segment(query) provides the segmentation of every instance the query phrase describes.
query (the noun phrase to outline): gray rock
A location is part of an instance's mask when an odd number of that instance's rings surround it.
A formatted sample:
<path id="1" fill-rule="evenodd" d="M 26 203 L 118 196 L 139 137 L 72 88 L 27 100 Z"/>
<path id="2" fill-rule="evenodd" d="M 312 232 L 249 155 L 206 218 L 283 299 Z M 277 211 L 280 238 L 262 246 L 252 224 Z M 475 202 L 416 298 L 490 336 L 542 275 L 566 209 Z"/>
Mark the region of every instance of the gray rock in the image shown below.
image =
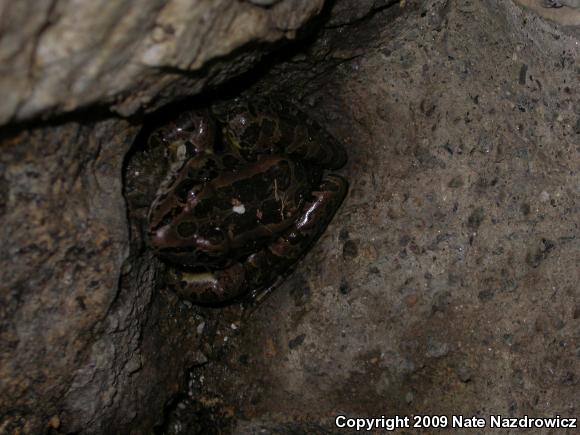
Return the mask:
<path id="1" fill-rule="evenodd" d="M 22 120 L 67 112 L 92 105 L 104 105 L 124 116 L 129 116 L 140 110 L 153 110 L 170 101 L 180 89 L 182 96 L 197 94 L 209 84 L 215 85 L 247 70 L 263 55 L 264 51 L 243 50 L 244 46 L 260 42 L 269 43 L 294 37 L 294 32 L 305 22 L 320 12 L 324 0 L 287 0 L 273 8 L 257 8 L 248 3 L 225 0 L 206 2 L 186 2 L 179 0 L 154 0 L 145 2 L 94 0 L 75 2 L 59 2 L 48 0 L 22 0 L 0 3 L 0 14 L 3 18 L 0 24 L 0 62 L 2 69 L 0 76 L 0 92 L 3 96 L 3 103 L 0 107 L 0 126 L 11 120 Z"/>

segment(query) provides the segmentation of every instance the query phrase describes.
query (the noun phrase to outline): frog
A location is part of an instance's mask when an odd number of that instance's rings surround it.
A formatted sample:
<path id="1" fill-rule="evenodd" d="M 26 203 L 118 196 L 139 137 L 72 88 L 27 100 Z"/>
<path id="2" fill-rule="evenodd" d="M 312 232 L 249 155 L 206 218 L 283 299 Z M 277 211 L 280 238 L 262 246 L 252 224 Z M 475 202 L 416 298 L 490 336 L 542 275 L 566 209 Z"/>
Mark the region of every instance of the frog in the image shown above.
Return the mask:
<path id="1" fill-rule="evenodd" d="M 284 280 L 320 237 L 341 205 L 348 191 L 348 183 L 344 177 L 328 172 L 342 168 L 347 160 L 346 150 L 329 132 L 295 105 L 278 97 L 237 98 L 225 107 L 216 106 L 208 109 L 186 111 L 167 124 L 153 131 L 149 140 L 166 147 L 170 162 L 167 176 L 158 189 L 149 211 L 147 229 L 148 242 L 154 253 L 169 265 L 169 287 L 184 299 L 199 305 L 221 305 L 266 291 Z"/>

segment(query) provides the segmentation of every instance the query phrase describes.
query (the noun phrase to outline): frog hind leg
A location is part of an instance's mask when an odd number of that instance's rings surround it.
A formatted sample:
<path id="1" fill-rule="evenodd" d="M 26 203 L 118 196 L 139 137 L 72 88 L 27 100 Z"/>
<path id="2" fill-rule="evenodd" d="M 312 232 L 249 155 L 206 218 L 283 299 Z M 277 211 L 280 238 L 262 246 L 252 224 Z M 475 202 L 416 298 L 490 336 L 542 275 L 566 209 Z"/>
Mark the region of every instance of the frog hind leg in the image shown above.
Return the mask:
<path id="1" fill-rule="evenodd" d="M 279 237 L 265 248 L 250 256 L 244 264 L 248 287 L 254 290 L 254 298 L 259 299 L 264 299 L 260 292 L 264 289 L 271 289 L 273 284 L 291 272 L 293 267 L 308 251 L 324 231 L 341 204 L 348 190 L 348 184 L 345 179 L 337 175 L 329 174 L 322 181 L 318 189 L 312 193 L 312 200 L 305 204 L 302 215 L 297 219 L 296 223 L 289 228 Z"/>
<path id="2" fill-rule="evenodd" d="M 285 153 L 316 164 L 326 169 L 335 170 L 344 166 L 347 161 L 347 155 L 344 146 L 316 121 L 308 116 L 298 108 L 290 103 L 279 101 L 277 115 L 271 115 L 277 119 L 275 135 L 269 141 L 277 140 L 279 148 Z"/>
<path id="3" fill-rule="evenodd" d="M 241 296 L 247 287 L 245 280 L 245 272 L 244 267 L 241 263 L 237 262 L 232 265 L 222 270 L 218 270 L 204 273 L 197 273 L 178 270 L 171 270 L 170 283 L 170 287 L 182 298 L 198 305 L 218 305 Z"/>
<path id="4" fill-rule="evenodd" d="M 218 306 L 247 294 L 250 290 L 254 290 L 254 297 L 262 300 L 261 290 L 273 288 L 272 284 L 279 282 L 290 272 L 292 267 L 301 259 L 324 231 L 345 197 L 348 187 L 347 181 L 337 175 L 329 174 L 322 181 L 318 189 L 312 193 L 312 199 L 305 204 L 302 215 L 297 219 L 296 223 L 289 228 L 279 237 L 266 247 L 251 255 L 242 263 L 238 262 L 224 269 L 205 273 L 191 273 L 180 271 L 173 271 L 172 286 L 179 295 L 185 299 L 197 304 Z"/>
<path id="5" fill-rule="evenodd" d="M 309 118 L 304 118 L 303 123 L 294 127 L 293 141 L 289 142 L 286 146 L 286 151 L 290 154 L 299 156 L 305 160 L 316 163 L 326 169 L 333 170 L 342 168 L 347 163 L 347 154 L 343 145 L 315 121 Z"/>

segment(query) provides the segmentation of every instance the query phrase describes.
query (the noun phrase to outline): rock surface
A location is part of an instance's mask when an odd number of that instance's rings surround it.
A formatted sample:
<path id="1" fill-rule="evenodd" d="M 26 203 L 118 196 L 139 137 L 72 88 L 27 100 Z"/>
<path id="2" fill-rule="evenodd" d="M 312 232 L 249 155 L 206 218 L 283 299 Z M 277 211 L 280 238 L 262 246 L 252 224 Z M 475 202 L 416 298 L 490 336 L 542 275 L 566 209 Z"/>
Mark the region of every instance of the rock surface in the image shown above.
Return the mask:
<path id="1" fill-rule="evenodd" d="M 128 214 L 123 189 L 126 156 L 137 136 L 139 126 L 114 118 L 111 110 L 123 115 L 149 111 L 232 78 L 251 67 L 273 47 L 272 42 L 294 38 L 298 28 L 321 12 L 323 1 L 285 0 L 266 7 L 238 1 L 150 1 L 145 4 L 126 1 L 0 1 L 0 91 L 4 98 L 0 110 L 0 125 L 12 122 L 0 131 L 0 214 L 2 246 L 0 260 L 0 433 L 148 433 L 162 421 L 164 408 L 184 386 L 186 369 L 206 360 L 198 338 L 212 326 L 171 294 L 156 290 L 158 262 L 146 254 L 140 235 L 139 218 Z"/>
<path id="2" fill-rule="evenodd" d="M 580 147 L 577 40 L 574 29 L 563 28 L 510 1 L 428 1 L 420 7 L 388 8 L 348 28 L 326 31 L 311 48 L 312 58 L 301 57 L 273 72 L 278 83 L 286 70 L 304 96 L 303 103 L 348 146 L 350 159 L 345 173 L 352 184 L 348 198 L 327 233 L 290 279 L 235 331 L 224 328 L 226 357 L 192 371 L 194 403 L 211 403 L 214 416 L 232 409 L 230 421 L 219 420 L 220 429 L 234 433 L 341 433 L 334 424 L 336 415 L 360 416 L 427 415 L 500 416 L 576 416 L 578 412 L 578 283 L 580 279 Z M 310 72 L 310 64 L 323 68 L 317 55 L 341 63 L 298 84 L 292 68 Z M 187 433 L 172 426 L 170 433 Z"/>
<path id="3" fill-rule="evenodd" d="M 86 336 L 100 333 L 101 324 L 117 294 L 121 265 L 128 253 L 128 233 L 123 211 L 121 171 L 123 150 L 131 144 L 131 129 L 119 122 L 103 121 L 92 123 L 70 123 L 54 128 L 32 129 L 4 140 L 1 145 L 0 164 L 2 177 L 1 232 L 0 280 L 2 284 L 0 378 L 2 382 L 0 401 L 1 426 L 8 434 L 20 428 L 25 433 L 38 433 L 52 421 L 60 420 L 62 399 L 73 385 L 76 375 L 74 368 L 81 368 L 91 342 Z"/>
<path id="4" fill-rule="evenodd" d="M 0 41 L 0 92 L 3 96 L 3 103 L 0 107 L 0 124 L 66 112 L 95 105 L 108 107 L 125 116 L 144 110 L 149 111 L 180 97 L 193 95 L 210 86 L 214 86 L 248 69 L 268 51 L 268 43 L 294 37 L 301 25 L 318 14 L 323 6 L 324 0 L 284 0 L 266 8 L 247 1 L 217 0 L 190 1 L 186 0 L 155 0 L 139 3 L 128 0 L 113 1 L 97 0 L 62 1 L 56 0 L 22 0 L 17 2 L 2 0 L 0 4 L 0 34 L 4 35 Z"/>
<path id="5" fill-rule="evenodd" d="M 544 0 L 515 0 L 517 2 L 533 11 L 539 15 L 561 25 L 575 27 L 580 25 L 580 9 L 566 6 L 555 8 L 546 7 Z"/>
<path id="6" fill-rule="evenodd" d="M 580 218 L 580 111 L 578 91 L 578 29 L 509 0 L 340 1 L 323 9 L 322 1 L 152 1 L 144 8 L 131 2 L 0 1 L 2 124 L 12 121 L 0 135 L 0 433 L 162 434 L 225 433 L 333 433 L 335 414 L 366 415 L 577 415 L 578 357 L 577 344 Z M 351 183 L 350 195 L 323 238 L 287 282 L 251 314 L 235 305 L 218 311 L 190 306 L 164 288 L 163 267 L 146 249 L 141 233 L 148 206 L 163 174 L 162 156 L 144 153 L 141 126 L 155 124 L 156 116 L 125 121 L 112 114 L 137 115 L 213 87 L 251 68 L 278 41 L 295 37 L 297 28 L 319 14 L 324 21 L 303 51 L 293 47 L 292 58 L 272 66 L 252 91 L 281 91 L 294 96 L 349 149 L 350 162 L 344 173 Z"/>

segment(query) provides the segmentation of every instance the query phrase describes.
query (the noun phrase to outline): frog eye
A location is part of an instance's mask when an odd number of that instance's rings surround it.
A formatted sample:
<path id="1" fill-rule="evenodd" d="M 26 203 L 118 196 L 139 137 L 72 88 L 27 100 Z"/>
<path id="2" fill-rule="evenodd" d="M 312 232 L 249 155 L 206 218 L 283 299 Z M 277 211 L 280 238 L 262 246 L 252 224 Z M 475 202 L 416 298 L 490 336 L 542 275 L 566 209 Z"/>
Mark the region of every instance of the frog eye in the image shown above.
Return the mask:
<path id="1" fill-rule="evenodd" d="M 176 187 L 174 191 L 179 200 L 184 201 L 185 201 L 190 190 L 195 186 L 195 182 L 193 180 L 189 179 L 185 179 Z"/>
<path id="2" fill-rule="evenodd" d="M 170 225 L 173 221 L 173 217 L 170 214 L 166 214 L 163 218 L 161 222 L 161 226 L 166 226 Z"/>
<path id="3" fill-rule="evenodd" d="M 187 140 L 185 141 L 186 157 L 189 158 L 195 155 L 198 151 L 198 150 L 194 144 L 191 140 Z"/>

